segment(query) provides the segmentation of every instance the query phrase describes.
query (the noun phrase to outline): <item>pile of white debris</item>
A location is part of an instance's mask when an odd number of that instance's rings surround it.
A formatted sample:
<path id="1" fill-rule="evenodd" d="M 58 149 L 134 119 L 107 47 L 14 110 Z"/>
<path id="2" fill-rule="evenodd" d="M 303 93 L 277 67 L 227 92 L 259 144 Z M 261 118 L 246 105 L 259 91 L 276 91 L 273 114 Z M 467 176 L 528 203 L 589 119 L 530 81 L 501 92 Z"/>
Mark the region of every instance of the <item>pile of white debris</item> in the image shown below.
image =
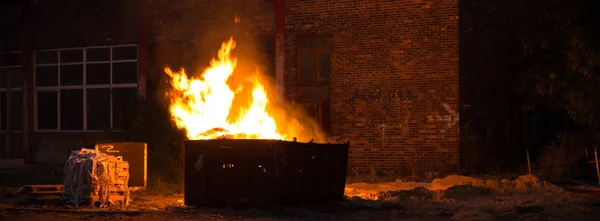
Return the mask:
<path id="1" fill-rule="evenodd" d="M 129 193 L 128 183 L 129 177 L 129 164 L 121 158 L 106 154 L 90 149 L 82 149 L 78 151 L 73 151 L 67 160 L 64 166 L 64 175 L 63 197 L 71 203 L 76 205 L 80 205 L 86 203 L 92 204 L 98 202 L 101 207 L 114 204 L 112 195 L 119 196 L 122 203 L 127 204 Z"/>

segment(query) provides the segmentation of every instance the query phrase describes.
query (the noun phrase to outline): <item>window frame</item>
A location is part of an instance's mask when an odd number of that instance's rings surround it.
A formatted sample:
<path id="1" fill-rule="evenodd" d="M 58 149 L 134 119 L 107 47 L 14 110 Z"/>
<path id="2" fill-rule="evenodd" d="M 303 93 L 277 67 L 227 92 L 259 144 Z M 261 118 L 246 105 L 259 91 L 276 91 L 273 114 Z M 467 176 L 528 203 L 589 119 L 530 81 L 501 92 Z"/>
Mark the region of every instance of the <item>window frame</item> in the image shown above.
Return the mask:
<path id="1" fill-rule="evenodd" d="M 330 79 L 326 81 L 318 80 L 319 58 L 319 52 L 323 51 L 327 51 L 331 54 L 332 49 L 332 45 L 321 46 L 309 47 L 304 47 L 299 44 L 303 38 L 324 38 L 322 37 L 333 39 L 330 35 L 314 34 L 303 34 L 296 37 L 296 65 L 295 82 L 297 86 L 317 86 L 322 85 L 326 86 L 331 84 L 331 71 L 330 74 Z M 316 56 L 313 58 L 314 66 L 314 71 L 313 69 L 315 80 L 301 83 L 300 78 L 301 71 L 300 64 L 300 57 L 303 52 L 311 52 Z"/>
<path id="2" fill-rule="evenodd" d="M 331 79 L 332 71 L 330 71 L 330 76 L 329 80 L 318 80 L 319 58 L 319 52 L 326 51 L 331 55 L 333 46 L 333 37 L 329 35 L 321 34 L 302 34 L 296 36 L 296 69 L 294 79 L 294 103 L 295 103 L 301 106 L 308 104 L 316 104 L 316 113 L 317 115 L 315 120 L 319 123 L 324 132 L 329 133 L 331 132 Z M 300 65 L 301 55 L 304 52 L 309 52 L 315 54 L 314 61 L 314 81 L 306 82 L 301 82 L 300 79 L 301 69 Z M 299 91 L 303 88 L 314 88 L 317 87 L 328 87 L 328 92 L 326 96 L 322 98 L 303 98 L 299 97 Z M 301 41 L 304 38 L 329 38 L 332 42 L 330 45 L 307 47 L 301 46 Z M 329 113 L 324 113 L 324 102 L 329 106 Z"/>
<path id="3" fill-rule="evenodd" d="M 34 90 L 34 102 L 33 106 L 34 122 L 34 132 L 41 132 L 121 132 L 124 130 L 118 129 L 114 129 L 113 98 L 113 93 L 112 89 L 119 88 L 139 88 L 139 44 L 119 44 L 121 45 L 103 46 L 76 47 L 48 49 L 34 50 L 34 56 L 33 60 L 34 68 L 33 80 Z M 110 104 L 109 109 L 110 129 L 102 130 L 91 130 L 87 129 L 87 101 L 87 89 L 110 89 Z M 83 100 L 82 104 L 83 106 L 83 122 L 81 130 L 65 130 L 61 129 L 61 90 L 68 90 L 70 89 L 78 89 L 82 90 Z M 38 110 L 38 92 L 57 92 L 57 124 L 56 129 L 39 129 Z M 113 83 L 113 64 L 118 63 L 131 63 L 136 62 L 136 83 Z M 109 71 L 110 71 L 108 84 L 98 84 L 88 85 L 86 81 L 87 75 L 87 64 L 109 64 Z M 83 65 L 82 82 L 80 85 L 68 85 L 62 86 L 60 81 L 61 69 L 65 65 Z M 56 66 L 58 70 L 57 73 L 57 86 L 36 86 L 37 71 L 37 67 L 43 67 L 45 66 Z M 136 59 L 113 60 L 113 49 L 123 47 L 136 47 Z M 109 56 L 108 60 L 100 61 L 86 61 L 87 49 L 100 49 L 102 48 L 109 48 Z M 60 58 L 60 51 L 66 51 L 69 50 L 82 50 L 82 62 L 67 62 L 61 63 Z M 57 63 L 37 64 L 37 56 L 38 52 L 47 52 L 50 51 L 57 51 Z"/>
<path id="4" fill-rule="evenodd" d="M 3 73 L 2 69 L 7 69 L 18 68 L 22 70 L 20 71 L 23 71 L 23 67 L 22 60 L 19 65 L 10 65 L 4 66 L 3 63 L 3 55 L 6 54 L 10 54 L 17 53 L 22 55 L 22 51 L 7 51 L 5 52 L 0 52 L 0 73 Z M 13 129 L 7 130 L 8 128 L 8 123 L 7 125 L 7 129 L 2 129 L 0 126 L 0 133 L 5 133 L 9 131 L 12 133 L 13 132 L 22 132 L 22 129 Z M 10 90 L 11 92 L 16 91 L 20 91 L 23 95 L 23 85 L 20 85 L 17 87 L 11 85 Z M 7 92 L 9 87 L 4 88 L 0 87 L 0 92 Z M 4 121 L 4 116 L 0 116 L 0 122 Z M 23 110 L 26 104 L 24 101 L 21 108 Z M 7 109 L 10 105 L 8 101 L 7 100 Z M 0 77 L 0 85 L 2 81 Z M 23 123 L 23 119 L 21 119 L 21 123 Z M 0 103 L 0 108 L 2 108 L 1 105 Z"/>
<path id="5" fill-rule="evenodd" d="M 263 43 L 267 42 L 272 44 L 270 48 L 262 48 L 265 44 L 261 44 L 261 48 L 263 50 L 257 51 L 263 55 L 270 52 L 271 54 L 272 55 L 267 58 L 272 60 L 271 61 L 265 68 L 271 72 L 272 73 L 262 73 L 267 76 L 272 77 L 272 80 L 276 82 L 277 75 L 276 70 L 276 36 L 275 34 L 272 34 L 268 35 L 259 35 L 254 37 L 259 40 Z"/>

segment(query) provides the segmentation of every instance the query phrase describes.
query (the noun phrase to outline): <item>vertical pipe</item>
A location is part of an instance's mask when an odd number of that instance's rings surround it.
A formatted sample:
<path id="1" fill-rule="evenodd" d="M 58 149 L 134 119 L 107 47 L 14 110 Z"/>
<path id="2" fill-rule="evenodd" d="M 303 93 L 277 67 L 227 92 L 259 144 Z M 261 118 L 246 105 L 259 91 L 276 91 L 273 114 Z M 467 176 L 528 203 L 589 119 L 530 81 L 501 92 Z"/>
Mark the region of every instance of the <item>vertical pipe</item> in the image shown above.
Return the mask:
<path id="1" fill-rule="evenodd" d="M 13 108 L 11 104 L 11 100 L 12 93 L 11 89 L 12 85 L 11 82 L 12 78 L 9 74 L 6 77 L 6 100 L 6 112 L 4 116 L 6 120 L 5 142 L 7 153 L 7 158 L 11 158 L 11 137 L 12 133 L 11 128 L 12 121 L 11 117 L 12 113 L 11 109 Z M 5 41 L 5 48 L 8 47 L 7 41 Z"/>
<path id="2" fill-rule="evenodd" d="M 138 78 L 138 96 L 143 99 L 147 98 L 146 97 L 146 88 L 148 69 L 148 32 L 147 7 L 146 0 L 139 0 L 138 7 L 139 18 L 138 23 Z"/>
<path id="3" fill-rule="evenodd" d="M 276 71 L 276 86 L 277 96 L 280 101 L 284 100 L 285 95 L 284 94 L 284 61 L 285 63 L 284 51 L 284 0 L 276 0 L 276 26 L 275 47 L 276 57 L 275 55 Z"/>
<path id="4" fill-rule="evenodd" d="M 22 1 L 22 17 L 23 21 L 22 30 L 22 60 L 23 88 L 23 107 L 22 146 L 22 154 L 26 162 L 30 162 L 32 158 L 30 150 L 30 140 L 33 129 L 34 118 L 32 109 L 34 108 L 34 78 L 33 69 L 34 65 L 33 58 L 33 49 L 31 41 L 31 8 L 33 0 Z"/>
<path id="5" fill-rule="evenodd" d="M 528 170 L 528 174 L 531 174 L 531 169 L 530 156 L 528 148 L 526 151 L 527 160 Z"/>
<path id="6" fill-rule="evenodd" d="M 598 181 L 598 185 L 600 185 L 600 169 L 598 157 L 597 147 L 594 147 L 595 159 L 595 163 L 597 174 Z"/>
<path id="7" fill-rule="evenodd" d="M 5 138 L 5 150 L 6 158 L 11 158 L 10 153 L 10 136 L 9 121 L 8 116 L 11 116 L 8 114 L 9 110 L 9 103 L 7 99 L 6 103 L 6 107 L 4 107 L 0 106 L 2 108 L 6 108 L 7 112 L 5 115 L 1 116 L 0 117 L 2 121 L 6 121 L 7 128 L 4 134 Z M 5 26 L 3 27 L 2 28 L 2 33 L 4 41 L 2 42 L 4 50 L 3 51 L 3 56 L 0 57 L 0 74 L 4 75 L 5 74 L 2 68 L 6 63 L 6 57 L 8 50 L 8 37 L 9 27 Z M 6 98 L 10 97 L 10 83 L 9 85 L 10 79 L 8 75 L 6 78 L 7 84 Z"/>
<path id="8" fill-rule="evenodd" d="M 528 137 L 527 128 L 528 130 L 527 123 L 527 119 L 528 121 L 527 114 L 527 109 L 523 109 L 522 112 L 522 134 L 523 148 L 527 150 L 528 150 L 528 143 L 527 139 Z M 529 157 L 528 158 L 529 160 Z"/>

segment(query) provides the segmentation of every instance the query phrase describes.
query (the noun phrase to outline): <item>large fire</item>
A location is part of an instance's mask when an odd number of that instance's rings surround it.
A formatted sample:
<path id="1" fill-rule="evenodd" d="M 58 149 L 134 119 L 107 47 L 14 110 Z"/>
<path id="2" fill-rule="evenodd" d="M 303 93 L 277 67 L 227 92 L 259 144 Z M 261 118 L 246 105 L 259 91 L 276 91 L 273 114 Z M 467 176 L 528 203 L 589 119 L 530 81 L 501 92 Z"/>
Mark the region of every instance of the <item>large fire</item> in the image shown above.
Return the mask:
<path id="1" fill-rule="evenodd" d="M 233 107 L 234 100 L 240 93 L 244 87 L 243 85 L 233 85 L 228 81 L 235 71 L 238 62 L 236 58 L 231 55 L 231 51 L 235 48 L 236 42 L 231 38 L 223 44 L 218 52 L 218 57 L 212 59 L 209 67 L 205 69 L 198 77 L 188 76 L 183 68 L 176 72 L 167 67 L 164 71 L 170 78 L 171 89 L 167 94 L 170 101 L 169 111 L 177 127 L 185 130 L 188 139 L 192 140 L 220 138 L 224 137 L 238 139 L 269 139 L 288 140 L 292 139 L 279 129 L 277 123 L 287 121 L 284 119 L 278 119 L 277 115 L 270 113 L 267 106 L 271 101 L 268 96 L 267 89 L 258 77 L 250 77 L 244 85 L 252 85 L 251 96 L 249 96 L 249 105 Z"/>

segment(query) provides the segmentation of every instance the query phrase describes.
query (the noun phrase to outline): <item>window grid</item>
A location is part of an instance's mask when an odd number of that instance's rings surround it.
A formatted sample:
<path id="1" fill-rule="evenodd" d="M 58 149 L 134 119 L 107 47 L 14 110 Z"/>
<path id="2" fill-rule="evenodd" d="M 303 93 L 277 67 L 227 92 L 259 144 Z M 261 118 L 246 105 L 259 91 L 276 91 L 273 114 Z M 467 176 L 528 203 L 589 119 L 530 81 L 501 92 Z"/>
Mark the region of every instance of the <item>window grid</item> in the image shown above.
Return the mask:
<path id="1" fill-rule="evenodd" d="M 311 97 L 311 98 L 299 96 L 300 89 L 309 89 L 322 87 L 326 87 L 330 90 L 331 75 L 328 80 L 319 80 L 318 70 L 319 68 L 319 52 L 331 52 L 331 45 L 327 44 L 323 44 L 307 46 L 303 46 L 300 42 L 304 40 L 309 40 L 321 38 L 330 38 L 326 36 L 314 35 L 306 35 L 304 36 L 298 36 L 296 44 L 296 64 L 297 66 L 295 80 L 295 103 L 300 107 L 306 107 L 306 105 L 314 105 L 315 120 L 319 122 L 322 129 L 326 132 L 330 132 L 330 111 L 329 107 L 330 103 L 330 93 L 329 91 L 325 97 Z M 300 61 L 303 53 L 309 53 L 313 54 L 313 64 L 312 68 L 313 80 L 305 82 L 301 82 L 301 74 L 302 69 Z"/>
<path id="2" fill-rule="evenodd" d="M 70 48 L 51 49 L 37 50 L 34 53 L 34 61 L 35 67 L 52 66 L 57 66 L 57 86 L 35 86 L 34 105 L 35 127 L 35 131 L 42 132 L 83 132 L 103 132 L 107 130 L 87 130 L 87 89 L 95 89 L 132 88 L 136 88 L 139 83 L 125 83 L 113 84 L 112 80 L 113 76 L 113 63 L 117 63 L 136 62 L 136 65 L 139 65 L 137 56 L 139 48 L 134 44 L 127 44 L 129 45 L 105 46 L 84 47 Z M 83 102 L 83 121 L 82 130 L 65 130 L 61 129 L 61 90 L 66 90 L 69 89 L 82 89 Z M 57 124 L 56 129 L 39 129 L 38 110 L 38 92 L 52 92 L 57 91 Z M 109 84 L 99 84 L 87 85 L 87 64 L 109 64 Z M 60 70 L 62 65 L 76 65 L 80 63 L 83 67 L 83 75 L 81 85 L 71 85 L 61 86 L 61 74 Z M 136 47 L 136 59 L 129 59 L 113 61 L 113 49 L 122 47 Z M 87 61 L 87 49 L 98 49 L 100 48 L 109 48 L 109 61 Z M 61 63 L 61 51 L 65 51 L 68 50 L 82 50 L 82 62 L 69 62 Z M 48 51 L 57 51 L 57 64 L 37 64 L 37 52 L 46 52 Z M 110 105 L 109 114 L 109 131 L 120 131 L 113 129 L 113 100 L 112 91 L 111 89 L 109 100 Z M 34 67 L 34 85 L 35 85 L 37 74 L 37 69 Z M 139 72 L 139 67 L 135 70 Z"/>
<path id="3" fill-rule="evenodd" d="M 0 63 L 0 71 L 3 75 L 5 69 L 13 69 L 18 68 L 22 70 L 22 65 L 5 65 L 5 66 Z M 13 85 L 12 86 L 11 84 L 10 89 L 11 92 L 15 91 L 20 92 L 22 91 L 22 85 L 18 85 L 18 88 Z M 16 53 L 20 54 L 23 52 L 19 51 L 9 51 L 5 53 L 0 53 L 0 59 L 4 59 L 1 57 L 7 54 L 11 54 Z M 15 129 L 11 128 L 10 131 L 13 132 L 20 132 L 23 130 L 19 129 Z M 8 89 L 8 85 L 7 88 L 0 88 L 0 92 L 7 92 L 9 88 Z M 4 117 L 9 117 L 7 116 L 0 116 L 0 122 L 5 120 Z M 9 105 L 10 106 L 8 98 L 6 104 L 8 109 Z M 6 132 L 6 130 L 0 128 L 0 132 Z M 0 86 L 2 82 L 2 78 L 0 78 Z M 7 79 L 8 82 L 11 79 Z M 2 108 L 1 105 L 0 103 L 0 108 Z M 11 109 L 13 109 L 12 106 Z"/>

